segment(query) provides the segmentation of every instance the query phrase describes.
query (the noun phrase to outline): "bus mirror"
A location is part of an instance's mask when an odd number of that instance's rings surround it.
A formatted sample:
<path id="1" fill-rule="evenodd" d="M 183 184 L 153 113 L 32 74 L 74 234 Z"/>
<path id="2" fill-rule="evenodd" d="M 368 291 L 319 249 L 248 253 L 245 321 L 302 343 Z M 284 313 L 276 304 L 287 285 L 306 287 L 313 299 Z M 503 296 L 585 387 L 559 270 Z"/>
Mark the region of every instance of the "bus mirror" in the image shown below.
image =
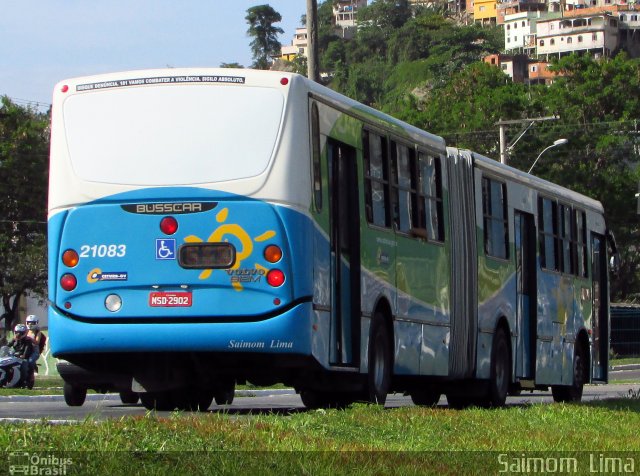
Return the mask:
<path id="1" fill-rule="evenodd" d="M 618 254 L 615 254 L 610 257 L 610 271 L 614 276 L 618 276 L 620 269 L 620 259 Z"/>
<path id="2" fill-rule="evenodd" d="M 612 231 L 609 228 L 606 232 L 607 239 L 611 253 L 609 263 L 610 273 L 617 277 L 620 271 L 620 258 L 615 238 Z"/>

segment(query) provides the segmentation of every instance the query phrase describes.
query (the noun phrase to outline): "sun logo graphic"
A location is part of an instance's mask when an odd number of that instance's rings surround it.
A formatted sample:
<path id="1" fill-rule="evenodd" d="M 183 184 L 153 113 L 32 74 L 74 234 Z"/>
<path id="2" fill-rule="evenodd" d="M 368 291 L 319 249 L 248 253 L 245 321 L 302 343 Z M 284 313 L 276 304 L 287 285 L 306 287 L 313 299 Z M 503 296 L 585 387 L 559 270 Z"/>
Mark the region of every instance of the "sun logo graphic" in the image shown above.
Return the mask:
<path id="1" fill-rule="evenodd" d="M 226 223 L 229 213 L 228 207 L 217 212 L 216 221 L 221 224 L 211 233 L 206 242 L 211 243 L 229 242 L 230 238 L 239 243 L 241 247 L 236 246 L 236 259 L 234 265 L 229 269 L 234 270 L 240 268 L 243 261 L 252 255 L 254 247 L 254 242 L 263 242 L 275 236 L 277 232 L 269 230 L 256 237 L 252 238 L 243 227 L 238 224 Z M 184 240 L 188 243 L 201 243 L 205 241 L 197 236 L 193 235 L 188 235 Z M 199 276 L 200 280 L 208 279 L 214 270 L 210 269 L 204 269 Z M 239 282 L 232 282 L 233 288 L 237 291 L 242 291 L 244 286 Z M 267 269 L 258 263 L 254 263 L 255 269 L 266 274 Z"/>

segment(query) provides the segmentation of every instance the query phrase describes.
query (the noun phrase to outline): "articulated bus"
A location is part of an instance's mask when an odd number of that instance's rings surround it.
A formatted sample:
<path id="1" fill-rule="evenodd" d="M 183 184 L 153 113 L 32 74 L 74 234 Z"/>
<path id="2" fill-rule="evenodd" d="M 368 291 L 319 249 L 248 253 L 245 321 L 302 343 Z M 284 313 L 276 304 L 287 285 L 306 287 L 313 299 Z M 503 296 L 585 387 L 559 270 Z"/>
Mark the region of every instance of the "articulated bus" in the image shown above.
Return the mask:
<path id="1" fill-rule="evenodd" d="M 233 69 L 169 69 L 136 71 L 70 79 L 56 85 L 53 103 L 48 221 L 49 241 L 49 320 L 52 352 L 59 360 L 68 405 L 82 405 L 88 389 L 119 391 L 153 409 L 207 409 L 211 403 L 231 404 L 236 383 L 265 386 L 280 382 L 295 388 L 308 408 L 342 406 L 357 400 L 384 403 L 389 392 L 404 392 L 417 404 L 433 405 L 445 394 L 450 406 L 502 406 L 508 394 L 550 388 L 556 401 L 579 401 L 585 383 L 606 382 L 609 337 L 607 231 L 601 203 L 467 150 L 447 147 L 444 140 L 347 98 L 296 74 Z"/>

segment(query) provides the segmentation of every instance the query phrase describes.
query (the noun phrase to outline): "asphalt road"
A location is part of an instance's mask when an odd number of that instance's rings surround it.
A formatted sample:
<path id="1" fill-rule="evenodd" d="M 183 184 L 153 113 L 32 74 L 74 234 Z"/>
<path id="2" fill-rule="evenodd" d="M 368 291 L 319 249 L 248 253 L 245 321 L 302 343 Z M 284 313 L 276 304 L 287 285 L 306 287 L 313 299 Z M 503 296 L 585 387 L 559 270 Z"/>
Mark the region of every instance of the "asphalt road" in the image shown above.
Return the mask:
<path id="1" fill-rule="evenodd" d="M 14 396 L 0 397 L 0 422 L 7 423 L 21 421 L 42 421 L 42 419 L 55 423 L 67 423 L 84 420 L 89 417 L 97 420 L 130 416 L 146 415 L 147 411 L 141 404 L 133 405 L 121 404 L 118 394 L 89 394 L 83 407 L 68 407 L 61 396 Z M 222 412 L 233 415 L 244 415 L 266 413 L 290 414 L 296 412 L 306 411 L 299 397 L 291 390 L 266 390 L 260 391 L 245 392 L 238 392 L 232 406 L 218 406 L 213 404 L 207 412 Z M 612 398 L 628 397 L 631 391 L 636 395 L 640 394 L 640 384 L 611 384 L 599 386 L 588 385 L 584 390 L 583 401 Z M 523 392 L 519 397 L 508 397 L 507 405 L 521 405 L 552 402 L 551 392 Z M 410 398 L 397 394 L 390 394 L 387 400 L 386 409 L 413 405 Z M 446 398 L 442 397 L 438 406 L 446 407 Z M 161 416 L 167 416 L 172 412 L 157 412 Z"/>

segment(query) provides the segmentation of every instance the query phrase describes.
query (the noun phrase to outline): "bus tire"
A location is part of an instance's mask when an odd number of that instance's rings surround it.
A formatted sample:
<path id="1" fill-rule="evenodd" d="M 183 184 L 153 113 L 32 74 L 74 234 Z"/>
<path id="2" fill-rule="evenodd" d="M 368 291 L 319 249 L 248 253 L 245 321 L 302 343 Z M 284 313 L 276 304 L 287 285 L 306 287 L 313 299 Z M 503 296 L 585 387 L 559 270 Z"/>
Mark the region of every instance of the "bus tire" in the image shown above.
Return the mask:
<path id="1" fill-rule="evenodd" d="M 465 409 L 476 405 L 476 399 L 467 395 L 451 394 L 446 394 L 447 402 L 448 407 L 452 409 L 459 410 Z"/>
<path id="2" fill-rule="evenodd" d="M 216 383 L 215 389 L 213 393 L 213 397 L 217 405 L 228 405 L 232 404 L 234 399 L 235 393 L 235 379 L 223 379 Z"/>
<path id="3" fill-rule="evenodd" d="M 143 405 L 147 410 L 164 411 L 169 411 L 173 410 L 176 406 L 173 402 L 170 392 L 164 391 L 166 392 L 150 392 L 140 393 L 140 399 Z"/>
<path id="4" fill-rule="evenodd" d="M 195 405 L 193 406 L 193 410 L 202 412 L 206 412 L 211 405 L 214 399 L 214 391 L 210 389 L 204 388 L 200 388 L 195 393 Z M 231 397 L 231 401 L 234 399 Z M 231 402 L 227 403 L 230 404 Z"/>
<path id="5" fill-rule="evenodd" d="M 586 368 L 585 364 L 586 360 L 583 345 L 577 342 L 576 341 L 573 362 L 573 380 L 571 385 L 564 385 L 552 386 L 552 393 L 554 401 L 559 403 L 564 402 L 579 402 L 582 398 L 584 384 L 586 380 Z"/>
<path id="6" fill-rule="evenodd" d="M 494 336 L 492 348 L 491 369 L 488 394 L 486 404 L 491 407 L 501 407 L 505 404 L 510 385 L 510 377 L 511 363 L 509 347 L 506 333 L 503 328 L 498 328 Z"/>
<path id="7" fill-rule="evenodd" d="M 76 386 L 66 382 L 64 384 L 63 391 L 65 403 L 69 406 L 82 406 L 86 399 L 87 389 L 83 387 Z"/>
<path id="8" fill-rule="evenodd" d="M 311 390 L 301 390 L 300 393 L 301 400 L 307 409 L 331 408 L 336 409 L 344 409 L 356 401 L 358 395 L 348 392 L 326 392 Z"/>
<path id="9" fill-rule="evenodd" d="M 307 409 L 313 409 L 324 408 L 326 399 L 322 393 L 314 390 L 302 389 L 299 394 L 303 404 Z"/>
<path id="10" fill-rule="evenodd" d="M 437 406 L 441 396 L 441 393 L 433 390 L 419 390 L 410 392 L 411 399 L 414 404 L 420 406 L 424 406 L 433 407 Z"/>
<path id="11" fill-rule="evenodd" d="M 124 391 L 120 391 L 119 393 L 120 399 L 123 404 L 133 405 L 138 403 L 139 399 L 139 395 L 137 393 L 130 390 L 126 390 Z"/>
<path id="12" fill-rule="evenodd" d="M 384 405 L 390 388 L 392 369 L 391 339 L 386 328 L 383 315 L 379 312 L 376 312 L 373 319 L 370 335 L 367 387 L 367 401 L 376 404 Z"/>

